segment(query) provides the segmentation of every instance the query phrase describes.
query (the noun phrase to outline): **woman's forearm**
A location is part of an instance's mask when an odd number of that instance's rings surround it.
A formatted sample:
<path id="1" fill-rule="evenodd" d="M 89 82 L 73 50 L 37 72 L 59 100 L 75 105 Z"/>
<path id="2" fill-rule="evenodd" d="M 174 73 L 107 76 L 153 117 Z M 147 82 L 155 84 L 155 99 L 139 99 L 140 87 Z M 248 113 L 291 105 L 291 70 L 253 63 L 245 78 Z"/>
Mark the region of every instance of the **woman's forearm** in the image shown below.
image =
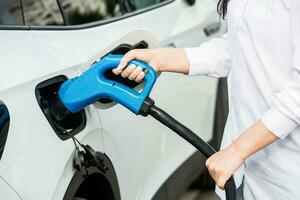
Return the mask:
<path id="1" fill-rule="evenodd" d="M 186 54 L 184 49 L 180 48 L 161 48 L 163 49 L 158 49 L 157 53 L 159 54 L 162 60 L 161 65 L 159 68 L 159 71 L 164 72 L 172 72 L 188 74 L 189 70 L 189 62 Z"/>
<path id="2" fill-rule="evenodd" d="M 244 160 L 245 160 L 249 157 L 255 153 L 260 150 L 279 139 L 279 138 L 275 136 L 272 132 L 268 130 L 261 120 L 259 120 L 250 127 L 234 141 L 232 145 L 241 155 Z"/>

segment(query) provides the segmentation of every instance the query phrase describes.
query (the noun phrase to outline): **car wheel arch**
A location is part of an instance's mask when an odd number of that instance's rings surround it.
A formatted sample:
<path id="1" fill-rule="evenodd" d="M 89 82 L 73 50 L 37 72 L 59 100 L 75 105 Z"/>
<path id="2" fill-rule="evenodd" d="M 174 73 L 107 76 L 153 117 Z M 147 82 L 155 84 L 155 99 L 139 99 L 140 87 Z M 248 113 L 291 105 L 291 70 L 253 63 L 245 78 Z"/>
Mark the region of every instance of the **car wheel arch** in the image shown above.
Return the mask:
<path id="1" fill-rule="evenodd" d="M 77 198 L 84 199 L 99 199 L 99 197 L 108 200 L 119 200 L 121 199 L 119 186 L 117 176 L 114 168 L 112 163 L 107 155 L 103 154 L 104 153 L 97 152 L 98 156 L 105 161 L 108 168 L 109 169 L 105 172 L 100 171 L 97 167 L 90 167 L 86 169 L 88 175 L 83 175 L 80 171 L 76 170 L 72 178 L 64 195 L 63 200 L 73 200 Z"/>

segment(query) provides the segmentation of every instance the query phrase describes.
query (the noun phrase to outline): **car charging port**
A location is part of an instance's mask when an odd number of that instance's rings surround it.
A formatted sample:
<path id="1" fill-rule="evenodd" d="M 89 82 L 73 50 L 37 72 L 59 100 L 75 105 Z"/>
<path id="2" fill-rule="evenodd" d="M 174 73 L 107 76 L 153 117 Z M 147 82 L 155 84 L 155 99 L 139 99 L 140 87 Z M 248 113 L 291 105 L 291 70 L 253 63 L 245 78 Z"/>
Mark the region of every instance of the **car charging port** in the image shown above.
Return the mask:
<path id="1" fill-rule="evenodd" d="M 70 112 L 64 105 L 59 98 L 58 93 L 60 86 L 68 79 L 65 75 L 61 75 L 49 79 L 42 82 L 37 85 L 35 91 L 36 97 L 42 111 L 46 117 L 51 126 L 60 139 L 65 140 L 70 138 L 78 133 L 83 130 L 86 124 L 86 116 L 84 110 L 74 113 Z M 148 48 L 148 43 L 143 40 L 133 45 L 127 44 L 121 44 L 106 54 L 105 56 L 109 54 L 120 54 L 122 55 L 133 49 L 143 49 Z M 137 87 L 140 83 L 135 82 L 121 76 L 113 74 L 112 70 L 108 70 L 105 74 L 105 77 L 127 86 L 131 88 Z M 103 98 L 98 101 L 101 103 L 109 103 L 114 102 L 108 98 Z"/>
<path id="2" fill-rule="evenodd" d="M 63 82 L 69 79 L 65 76 L 61 75 L 49 79 L 42 82 L 37 85 L 35 91 L 36 97 L 39 105 L 42 111 L 53 129 L 60 139 L 65 140 L 70 138 L 78 133 L 84 129 L 86 125 L 86 116 L 84 110 L 74 113 L 69 112 L 60 101 L 58 95 L 58 91 Z"/>

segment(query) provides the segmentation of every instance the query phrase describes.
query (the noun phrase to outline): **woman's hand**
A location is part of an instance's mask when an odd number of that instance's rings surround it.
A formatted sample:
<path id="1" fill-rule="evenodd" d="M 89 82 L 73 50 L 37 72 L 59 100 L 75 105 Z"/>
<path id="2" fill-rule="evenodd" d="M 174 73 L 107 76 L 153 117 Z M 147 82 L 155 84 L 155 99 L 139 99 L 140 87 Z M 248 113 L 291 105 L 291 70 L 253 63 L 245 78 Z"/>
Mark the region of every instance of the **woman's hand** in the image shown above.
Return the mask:
<path id="1" fill-rule="evenodd" d="M 208 169 L 211 176 L 219 188 L 224 189 L 224 186 L 227 181 L 239 167 L 243 164 L 244 160 L 243 156 L 236 148 L 235 149 L 234 144 L 227 148 L 218 152 L 213 155 L 206 161 L 206 165 Z"/>
<path id="2" fill-rule="evenodd" d="M 140 82 L 144 79 L 145 74 L 140 66 L 130 65 L 124 70 L 124 69 L 130 61 L 136 59 L 142 61 L 146 63 L 152 67 L 159 73 L 159 69 L 163 62 L 161 58 L 158 53 L 159 50 L 153 49 L 135 49 L 137 50 L 132 50 L 125 54 L 117 68 L 113 69 L 113 72 L 117 75 L 121 74 L 122 78 L 127 78 L 131 80 L 135 80 L 136 82 Z"/>
<path id="3" fill-rule="evenodd" d="M 125 78 L 129 78 L 131 80 L 135 80 L 136 82 L 140 82 L 144 79 L 145 74 L 140 66 L 131 65 L 126 67 L 128 63 L 132 60 L 136 59 L 144 62 L 154 68 L 157 72 L 161 72 L 165 71 L 181 73 L 188 73 L 189 67 L 189 63 L 184 49 L 170 48 L 163 48 L 159 49 L 138 49 L 132 50 L 125 54 L 117 68 L 113 69 L 113 74 L 120 75 Z"/>
<path id="4" fill-rule="evenodd" d="M 256 122 L 246 130 L 229 146 L 225 149 L 214 154 L 206 161 L 206 165 L 208 169 L 210 174 L 218 186 L 223 189 L 226 182 L 233 174 L 243 163 L 247 159 L 253 154 L 271 144 L 279 139 L 279 138 L 270 131 L 264 124 L 261 120 L 259 120 Z"/>

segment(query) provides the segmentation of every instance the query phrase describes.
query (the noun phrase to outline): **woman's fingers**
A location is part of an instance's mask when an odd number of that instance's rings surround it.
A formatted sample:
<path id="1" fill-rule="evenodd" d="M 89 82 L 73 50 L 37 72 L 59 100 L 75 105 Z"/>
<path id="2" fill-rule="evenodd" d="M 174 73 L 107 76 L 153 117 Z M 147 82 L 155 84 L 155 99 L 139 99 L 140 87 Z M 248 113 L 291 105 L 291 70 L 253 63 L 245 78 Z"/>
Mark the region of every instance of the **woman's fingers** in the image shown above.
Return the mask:
<path id="1" fill-rule="evenodd" d="M 220 159 L 218 155 L 219 154 L 215 154 L 211 157 L 211 161 L 208 163 L 207 167 L 211 176 L 214 180 L 217 180 L 218 179 L 220 174 L 219 175 L 218 166 L 218 160 Z"/>
<path id="2" fill-rule="evenodd" d="M 143 79 L 145 75 L 146 74 L 142 71 L 142 67 L 134 65 L 135 64 L 132 64 L 130 65 L 122 71 L 121 75 L 123 78 L 127 78 L 131 80 L 135 80 L 137 82 L 141 82 Z"/>
<path id="3" fill-rule="evenodd" d="M 231 174 L 226 172 L 223 173 L 223 174 L 219 176 L 217 182 L 216 180 L 216 184 L 220 189 L 224 189 L 225 185 L 227 181 L 231 176 Z"/>
<path id="4" fill-rule="evenodd" d="M 206 160 L 206 166 L 208 169 L 210 165 L 211 167 L 211 163 L 215 162 L 214 161 L 218 156 L 218 154 L 214 153 L 216 154 L 214 154 Z"/>
<path id="5" fill-rule="evenodd" d="M 143 81 L 145 74 L 146 73 L 142 72 L 136 77 L 135 81 L 139 83 Z"/>
<path id="6" fill-rule="evenodd" d="M 136 49 L 130 51 L 124 55 L 119 64 L 117 68 L 113 69 L 112 72 L 116 75 L 120 75 L 120 73 L 123 78 L 127 78 L 131 80 L 135 80 L 137 82 L 142 82 L 145 76 L 145 74 L 140 66 L 135 66 L 134 64 L 134 68 L 132 65 L 126 67 L 130 61 L 134 60 L 134 59 L 142 61 L 149 64 L 151 66 L 157 71 L 158 71 L 157 67 L 154 67 L 158 65 L 156 61 L 152 59 L 153 56 L 150 50 L 146 49 Z"/>
<path id="7" fill-rule="evenodd" d="M 129 77 L 136 68 L 137 67 L 133 64 L 132 64 L 130 65 L 126 68 L 126 69 L 122 71 L 121 75 L 124 79 L 125 78 Z"/>
<path id="8" fill-rule="evenodd" d="M 220 160 L 222 160 L 223 159 L 219 157 L 218 154 L 214 156 L 213 160 L 208 163 L 207 166 L 209 173 L 215 182 L 217 186 L 221 188 L 222 190 L 224 187 L 224 185 L 228 179 L 225 175 L 224 167 L 222 166 L 220 166 Z"/>
<path id="9" fill-rule="evenodd" d="M 139 53 L 138 54 L 138 50 L 132 50 L 130 51 L 124 55 L 119 64 L 117 68 L 113 69 L 113 72 L 117 75 L 121 74 L 123 70 L 127 65 L 129 62 L 135 59 L 138 59 L 138 55 L 142 53 L 141 52 Z"/>
<path id="10" fill-rule="evenodd" d="M 119 68 L 115 68 L 111 71 L 116 75 L 120 75 L 118 74 L 122 73 L 122 70 L 118 69 Z"/>
<path id="11" fill-rule="evenodd" d="M 142 72 L 142 68 L 139 66 L 137 66 L 133 72 L 132 72 L 128 78 L 131 80 L 135 80 L 140 73 Z"/>

